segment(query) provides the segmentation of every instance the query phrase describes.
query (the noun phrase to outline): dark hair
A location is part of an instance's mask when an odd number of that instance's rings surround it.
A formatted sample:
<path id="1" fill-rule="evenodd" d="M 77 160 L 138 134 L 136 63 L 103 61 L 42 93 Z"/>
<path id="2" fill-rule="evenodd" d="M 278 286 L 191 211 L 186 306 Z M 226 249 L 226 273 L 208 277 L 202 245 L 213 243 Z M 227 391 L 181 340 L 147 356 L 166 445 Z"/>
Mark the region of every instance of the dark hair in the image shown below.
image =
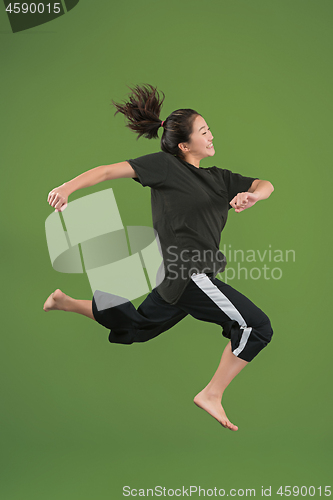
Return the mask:
<path id="1" fill-rule="evenodd" d="M 119 112 L 125 115 L 128 121 L 126 126 L 138 134 L 137 140 L 141 135 L 149 139 L 158 138 L 158 131 L 161 125 L 160 112 L 165 96 L 162 91 L 163 98 L 160 97 L 156 87 L 148 84 L 140 86 L 129 87 L 132 92 L 129 97 L 129 101 L 122 104 L 117 104 L 112 99 L 112 103 L 116 108 L 115 116 Z M 195 117 L 201 115 L 193 109 L 178 109 L 170 114 L 164 121 L 162 138 L 161 139 L 161 150 L 184 159 L 183 153 L 178 146 L 179 142 L 189 142 Z"/>

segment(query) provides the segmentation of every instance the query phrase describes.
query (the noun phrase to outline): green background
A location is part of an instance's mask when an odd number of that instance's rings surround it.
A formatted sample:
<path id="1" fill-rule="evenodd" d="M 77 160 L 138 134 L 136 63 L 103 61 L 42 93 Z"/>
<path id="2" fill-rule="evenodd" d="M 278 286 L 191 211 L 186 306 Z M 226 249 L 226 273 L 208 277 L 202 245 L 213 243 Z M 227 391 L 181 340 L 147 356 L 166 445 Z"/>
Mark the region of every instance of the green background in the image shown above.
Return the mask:
<path id="1" fill-rule="evenodd" d="M 261 496 L 261 487 L 272 487 L 272 498 L 279 486 L 329 486 L 332 468 L 331 325 L 331 273 L 332 93 L 332 2 L 328 0 L 212 0 L 95 2 L 82 0 L 70 13 L 41 26 L 13 35 L 3 6 L 1 13 L 1 233 L 2 264 L 1 433 L 1 475 L 0 498 L 5 500 L 104 499 L 123 498 L 121 488 L 190 487 L 237 489 L 256 488 L 256 496 Z M 74 298 L 91 300 L 92 294 L 86 275 L 57 273 L 51 266 L 45 235 L 45 220 L 53 210 L 47 203 L 48 193 L 55 187 L 96 166 L 123 161 L 160 150 L 160 141 L 136 138 L 109 103 L 125 99 L 129 86 L 144 83 L 156 85 L 166 96 L 160 119 L 165 119 L 174 109 L 192 107 L 202 114 L 213 131 L 216 155 L 202 161 L 201 166 L 214 166 L 271 181 L 275 188 L 270 198 L 237 215 L 232 209 L 220 243 L 243 249 L 295 251 L 296 260 L 266 265 L 282 269 L 282 279 L 235 279 L 228 283 L 243 293 L 269 315 L 274 332 L 272 342 L 229 385 L 222 400 L 228 416 L 240 429 L 231 433 L 193 403 L 193 397 L 211 380 L 227 341 L 221 334 L 221 327 L 186 318 L 171 330 L 145 344 L 110 345 L 107 329 L 83 316 L 65 312 L 43 312 L 43 303 L 57 287 Z M 69 201 L 112 186 L 124 225 L 151 225 L 150 191 L 129 179 L 118 179 L 73 193 Z M 137 307 L 143 298 L 133 301 Z"/>

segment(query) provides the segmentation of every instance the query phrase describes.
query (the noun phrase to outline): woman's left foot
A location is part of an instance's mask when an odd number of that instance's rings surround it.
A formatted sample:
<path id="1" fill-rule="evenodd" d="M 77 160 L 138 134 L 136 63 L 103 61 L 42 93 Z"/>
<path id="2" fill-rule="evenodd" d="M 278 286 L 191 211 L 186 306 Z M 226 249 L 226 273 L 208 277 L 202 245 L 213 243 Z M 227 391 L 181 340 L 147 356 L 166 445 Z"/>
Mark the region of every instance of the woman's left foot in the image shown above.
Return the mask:
<path id="1" fill-rule="evenodd" d="M 51 310 L 62 310 L 66 311 L 67 302 L 68 300 L 68 296 L 61 291 L 60 289 L 56 289 L 47 299 L 44 304 L 43 308 L 45 312 L 47 312 Z"/>

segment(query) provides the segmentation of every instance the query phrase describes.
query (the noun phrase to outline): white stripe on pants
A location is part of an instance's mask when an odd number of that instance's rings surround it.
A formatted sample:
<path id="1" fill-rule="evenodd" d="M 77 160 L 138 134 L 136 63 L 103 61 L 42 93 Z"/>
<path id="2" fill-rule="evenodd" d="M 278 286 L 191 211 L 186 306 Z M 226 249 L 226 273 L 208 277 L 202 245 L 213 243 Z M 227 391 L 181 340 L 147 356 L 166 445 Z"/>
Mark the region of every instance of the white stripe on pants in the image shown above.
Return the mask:
<path id="1" fill-rule="evenodd" d="M 205 273 L 194 274 L 190 277 L 204 293 L 232 320 L 235 320 L 239 323 L 240 327 L 243 331 L 239 345 L 234 351 L 232 351 L 235 356 L 238 356 L 239 354 L 245 347 L 253 327 L 248 327 L 244 319 L 240 313 L 227 297 L 223 294 L 219 288 L 215 286 Z"/>

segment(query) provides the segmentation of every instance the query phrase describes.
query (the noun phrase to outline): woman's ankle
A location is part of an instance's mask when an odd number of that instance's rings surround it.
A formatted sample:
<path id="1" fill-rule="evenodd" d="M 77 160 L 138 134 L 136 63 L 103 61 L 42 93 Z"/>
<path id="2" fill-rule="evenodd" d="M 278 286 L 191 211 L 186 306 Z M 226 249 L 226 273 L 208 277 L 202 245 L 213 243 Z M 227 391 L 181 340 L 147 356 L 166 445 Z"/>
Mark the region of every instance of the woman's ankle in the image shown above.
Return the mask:
<path id="1" fill-rule="evenodd" d="M 212 400 L 217 400 L 221 401 L 222 399 L 223 393 L 224 391 L 219 390 L 213 386 L 211 386 L 207 385 L 198 395 L 200 395 L 200 394 L 206 398 Z"/>

